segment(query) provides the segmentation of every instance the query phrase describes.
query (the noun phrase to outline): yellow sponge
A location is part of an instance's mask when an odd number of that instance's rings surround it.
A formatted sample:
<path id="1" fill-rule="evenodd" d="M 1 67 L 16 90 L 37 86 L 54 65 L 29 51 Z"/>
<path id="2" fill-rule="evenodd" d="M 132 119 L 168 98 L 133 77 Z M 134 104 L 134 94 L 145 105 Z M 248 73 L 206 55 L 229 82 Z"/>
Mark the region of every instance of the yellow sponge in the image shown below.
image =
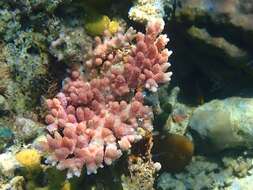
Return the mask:
<path id="1" fill-rule="evenodd" d="M 41 156 L 37 150 L 35 149 L 24 149 L 22 150 L 16 154 L 16 158 L 19 163 L 25 167 L 29 169 L 33 169 L 38 167 L 40 166 Z"/>
<path id="2" fill-rule="evenodd" d="M 105 30 L 110 30 L 108 31 L 112 34 L 118 31 L 119 27 L 119 22 L 115 21 L 116 20 L 111 21 L 109 17 L 105 15 L 97 15 L 96 17 L 94 16 L 91 18 L 87 19 L 85 24 L 85 28 L 88 33 L 93 36 L 102 35 Z"/>
<path id="3" fill-rule="evenodd" d="M 111 34 L 116 33 L 119 29 L 119 22 L 115 20 L 112 20 L 109 24 L 108 30 L 109 30 Z"/>

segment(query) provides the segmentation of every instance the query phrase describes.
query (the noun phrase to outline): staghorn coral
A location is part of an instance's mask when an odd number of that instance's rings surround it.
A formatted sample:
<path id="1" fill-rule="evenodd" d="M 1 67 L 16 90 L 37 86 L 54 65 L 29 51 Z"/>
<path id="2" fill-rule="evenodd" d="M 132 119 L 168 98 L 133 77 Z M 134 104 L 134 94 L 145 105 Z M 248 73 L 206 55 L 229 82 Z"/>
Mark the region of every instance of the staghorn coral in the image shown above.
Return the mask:
<path id="1" fill-rule="evenodd" d="M 158 21 L 150 22 L 147 26 L 145 35 L 139 32 L 135 36 L 135 31 L 131 28 L 123 35 L 119 33 L 112 37 L 108 33 L 103 40 L 100 38 L 96 38 L 96 46 L 93 50 L 90 56 L 91 58 L 86 61 L 85 66 L 92 69 L 88 71 L 92 74 L 97 72 L 97 67 L 103 67 L 98 71 L 104 73 L 109 77 L 111 84 L 115 89 L 115 93 L 120 96 L 128 93 L 131 89 L 144 88 L 148 89 L 153 92 L 157 91 L 158 84 L 169 82 L 172 72 L 166 72 L 170 65 L 168 59 L 172 52 L 164 48 L 169 41 L 166 35 L 157 35 L 163 30 L 164 24 L 161 20 Z M 135 46 L 131 43 L 134 38 L 137 44 Z"/>
<path id="2" fill-rule="evenodd" d="M 61 170 L 68 169 L 67 177 L 80 176 L 82 168 L 85 166 L 88 174 L 97 172 L 97 169 L 105 164 L 109 165 L 121 156 L 123 151 L 129 150 L 133 143 L 140 140 L 145 133 L 145 131 L 149 132 L 153 130 L 152 121 L 153 114 L 151 108 L 143 104 L 143 99 L 142 90 L 147 89 L 152 91 L 156 91 L 159 83 L 164 83 L 170 80 L 171 72 L 166 73 L 167 68 L 171 65 L 167 63 L 170 53 L 165 47 L 168 41 L 166 35 L 159 35 L 163 28 L 163 24 L 159 20 L 148 24 L 146 30 L 146 34 L 136 33 L 131 28 L 124 34 L 119 32 L 114 36 L 107 35 L 104 39 L 96 38 L 96 44 L 93 50 L 85 64 L 85 72 L 82 72 L 82 68 L 76 68 L 71 70 L 71 76 L 64 81 L 63 90 L 54 98 L 46 101 L 50 113 L 46 117 L 47 129 L 48 133 L 47 137 L 47 141 L 43 142 L 41 148 L 45 151 L 49 151 L 47 162 L 57 166 Z M 138 42 L 135 46 L 133 43 L 133 38 Z"/>
<path id="3" fill-rule="evenodd" d="M 142 104 L 141 94 L 137 93 L 134 99 L 130 104 L 125 101 L 115 101 L 113 96 L 110 95 L 110 88 L 108 88 L 109 80 L 103 79 L 93 79 L 90 83 L 83 80 L 78 72 L 74 71 L 70 80 L 66 84 L 63 91 L 56 96 L 58 97 L 51 100 L 46 101 L 51 113 L 46 116 L 46 122 L 49 124 L 47 130 L 52 134 L 47 136 L 47 140 L 46 149 L 55 153 L 47 160 L 51 162 L 59 161 L 57 168 L 62 169 L 70 168 L 69 175 L 73 173 L 79 177 L 80 171 L 85 163 L 87 168 L 87 173 L 96 173 L 97 168 L 103 166 L 103 161 L 109 166 L 115 159 L 119 158 L 122 154 L 121 150 L 128 150 L 133 142 L 142 138 L 138 133 L 138 128 L 143 127 L 147 129 L 151 129 L 151 110 Z M 59 130 L 63 130 L 63 136 L 60 135 Z M 66 159 L 72 154 L 74 157 Z"/>

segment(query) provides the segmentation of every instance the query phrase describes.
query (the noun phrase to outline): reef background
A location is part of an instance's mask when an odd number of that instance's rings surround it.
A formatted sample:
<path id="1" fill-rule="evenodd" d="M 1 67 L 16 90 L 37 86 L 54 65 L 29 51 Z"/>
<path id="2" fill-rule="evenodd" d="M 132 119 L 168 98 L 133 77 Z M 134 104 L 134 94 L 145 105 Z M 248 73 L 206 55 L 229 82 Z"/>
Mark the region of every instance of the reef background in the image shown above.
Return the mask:
<path id="1" fill-rule="evenodd" d="M 102 0 L 98 1 L 58 0 L 2 0 L 0 6 L 0 189 L 37 189 L 84 189 L 156 189 L 160 190 L 179 189 L 249 189 L 253 186 L 252 173 L 253 159 L 252 154 L 253 90 L 252 86 L 253 76 L 253 2 L 249 0 L 230 0 L 226 1 L 210 0 L 140 0 L 130 1 Z M 94 42 L 94 36 L 101 35 L 106 28 L 112 32 L 119 26 L 125 28 L 132 26 L 139 31 L 144 31 L 147 21 L 155 18 L 165 21 L 165 32 L 170 39 L 168 48 L 174 52 L 170 60 L 173 76 L 170 84 L 162 86 L 157 93 L 147 95 L 147 102 L 153 109 L 155 114 L 154 123 L 155 130 L 152 136 L 153 144 L 148 137 L 134 147 L 132 156 L 124 156 L 112 166 L 99 170 L 98 175 L 85 176 L 66 181 L 65 174 L 46 164 L 43 156 L 34 148 L 37 142 L 44 138 L 46 108 L 44 104 L 46 98 L 53 98 L 62 87 L 62 82 L 68 75 L 68 69 L 74 65 L 83 63 Z M 135 153 L 140 150 L 148 152 L 154 143 L 152 150 L 153 160 L 162 163 L 162 168 L 158 173 L 151 168 L 149 163 L 135 157 Z M 146 181 L 153 181 L 151 185 Z M 179 161 L 179 156 L 184 158 Z"/>

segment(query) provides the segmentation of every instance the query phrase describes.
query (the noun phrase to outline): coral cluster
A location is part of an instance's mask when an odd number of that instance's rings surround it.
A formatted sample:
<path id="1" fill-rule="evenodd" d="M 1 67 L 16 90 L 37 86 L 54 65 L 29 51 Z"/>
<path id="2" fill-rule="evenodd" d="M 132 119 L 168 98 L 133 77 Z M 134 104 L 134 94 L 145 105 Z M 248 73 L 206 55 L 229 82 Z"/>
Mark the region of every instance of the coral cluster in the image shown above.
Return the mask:
<path id="1" fill-rule="evenodd" d="M 106 36 L 103 40 L 96 38 L 96 46 L 93 50 L 90 56 L 91 58 L 87 60 L 85 65 L 88 69 L 92 68 L 88 71 L 92 74 L 96 73 L 98 67 L 101 67 L 99 71 L 103 73 L 110 81 L 112 87 L 115 94 L 121 96 L 127 93 L 132 89 L 145 88 L 153 92 L 157 91 L 158 84 L 169 82 L 172 74 L 171 72 L 166 72 L 170 65 L 168 58 L 172 52 L 164 48 L 169 41 L 166 35 L 158 35 L 162 30 L 164 26 L 162 21 L 156 21 L 148 23 L 146 31 L 146 35 L 139 32 L 135 36 L 135 31 L 130 27 L 125 34 L 119 33 L 112 37 L 108 34 Z M 131 44 L 134 38 L 136 41 L 136 45 Z"/>
<path id="2" fill-rule="evenodd" d="M 165 72 L 169 66 L 168 59 L 171 52 L 165 48 L 169 38 L 165 35 L 159 35 L 163 28 L 163 23 L 159 21 L 153 21 L 147 25 L 146 34 L 137 33 L 131 28 L 124 34 L 122 31 L 112 36 L 107 32 L 104 38 L 96 38 L 96 43 L 94 48 L 84 64 L 84 73 L 81 68 L 73 68 L 71 72 L 71 76 L 64 81 L 64 85 L 62 91 L 55 98 L 46 100 L 49 109 L 49 113 L 46 117 L 47 129 L 48 130 L 47 141 L 42 144 L 42 148 L 50 153 L 46 161 L 56 165 L 59 170 L 68 169 L 67 177 L 79 176 L 83 167 L 86 166 L 87 174 L 96 173 L 98 168 L 103 166 L 104 164 L 109 165 L 122 155 L 122 151 L 129 150 L 132 144 L 141 139 L 144 132 L 153 130 L 152 121 L 153 114 L 150 107 L 144 105 L 142 90 L 157 91 L 158 84 L 170 81 L 171 72 Z"/>

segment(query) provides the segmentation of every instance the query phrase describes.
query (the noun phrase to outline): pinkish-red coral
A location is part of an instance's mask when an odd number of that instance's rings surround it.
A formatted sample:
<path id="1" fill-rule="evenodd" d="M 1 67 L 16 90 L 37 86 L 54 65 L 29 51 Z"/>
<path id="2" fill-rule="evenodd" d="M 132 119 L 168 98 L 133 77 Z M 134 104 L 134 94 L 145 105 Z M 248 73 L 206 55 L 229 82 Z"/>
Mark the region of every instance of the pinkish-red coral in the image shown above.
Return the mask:
<path id="1" fill-rule="evenodd" d="M 136 33 L 131 27 L 124 35 L 118 34 L 113 37 L 106 35 L 104 42 L 100 38 L 96 38 L 98 42 L 90 56 L 91 58 L 86 61 L 85 65 L 89 71 L 89 73 L 95 73 L 97 66 L 101 67 L 99 71 L 103 73 L 110 81 L 114 94 L 118 96 L 124 95 L 138 88 L 145 88 L 153 92 L 157 92 L 158 84 L 169 82 L 172 72 L 167 72 L 167 70 L 170 66 L 168 59 L 172 52 L 165 48 L 169 40 L 166 35 L 162 35 L 160 34 L 163 29 L 163 23 L 156 21 L 148 23 L 146 30 L 146 34 L 140 33 Z M 134 38 L 136 42 L 136 45 L 132 43 Z M 90 68 L 94 69 L 89 70 Z"/>
<path id="2" fill-rule="evenodd" d="M 103 167 L 103 162 L 108 165 L 118 158 L 122 155 L 122 150 L 128 150 L 135 141 L 141 139 L 141 135 L 139 134 L 137 129 L 140 127 L 151 131 L 152 125 L 151 121 L 152 115 L 152 111 L 148 106 L 144 106 L 139 92 L 129 103 L 123 100 L 119 101 L 114 100 L 114 97 L 110 96 L 111 90 L 107 80 L 103 79 L 93 79 L 89 82 L 85 81 L 81 75 L 77 71 L 73 71 L 71 77 L 67 80 L 62 92 L 59 93 L 55 98 L 47 100 L 47 105 L 50 111 L 46 118 L 48 134 L 47 137 L 47 142 L 43 147 L 52 154 L 48 161 L 57 163 L 58 169 L 69 169 L 69 174 L 79 175 L 82 168 L 85 164 L 88 173 L 96 173 L 97 167 Z"/>
<path id="3" fill-rule="evenodd" d="M 88 174 L 97 172 L 97 169 L 105 164 L 109 165 L 122 155 L 122 151 L 129 150 L 134 143 L 142 138 L 143 130 L 151 131 L 153 129 L 152 122 L 152 111 L 150 107 L 144 105 L 142 91 L 145 89 L 155 92 L 158 88 L 158 84 L 170 81 L 171 72 L 166 72 L 169 66 L 168 59 L 170 53 L 165 47 L 168 41 L 167 35 L 159 35 L 163 28 L 162 22 L 153 22 L 148 24 L 146 30 L 146 34 L 138 33 L 134 33 L 132 29 L 128 30 L 125 34 L 118 34 L 113 37 L 107 35 L 103 41 L 97 37 L 95 49 L 85 64 L 84 72 L 80 70 L 71 70 L 71 76 L 64 81 L 64 85 L 62 91 L 55 98 L 46 100 L 49 112 L 45 119 L 47 124 L 47 141 L 43 143 L 43 149 L 49 152 L 48 162 L 56 165 L 59 170 L 68 169 L 68 177 L 79 176 L 85 166 Z M 133 39 L 135 39 L 137 44 L 133 45 Z"/>
<path id="4" fill-rule="evenodd" d="M 169 82 L 172 72 L 166 72 L 170 65 L 168 59 L 172 52 L 165 48 L 166 45 L 169 40 L 166 35 L 159 35 L 163 28 L 160 22 L 152 22 L 148 24 L 146 30 L 146 34 L 137 33 L 136 39 L 137 43 L 135 48 L 133 48 L 131 53 L 128 57 L 125 65 L 124 74 L 125 79 L 127 80 L 131 88 L 135 88 L 139 86 L 143 86 L 147 89 L 153 92 L 157 92 L 158 84 L 163 83 Z"/>

